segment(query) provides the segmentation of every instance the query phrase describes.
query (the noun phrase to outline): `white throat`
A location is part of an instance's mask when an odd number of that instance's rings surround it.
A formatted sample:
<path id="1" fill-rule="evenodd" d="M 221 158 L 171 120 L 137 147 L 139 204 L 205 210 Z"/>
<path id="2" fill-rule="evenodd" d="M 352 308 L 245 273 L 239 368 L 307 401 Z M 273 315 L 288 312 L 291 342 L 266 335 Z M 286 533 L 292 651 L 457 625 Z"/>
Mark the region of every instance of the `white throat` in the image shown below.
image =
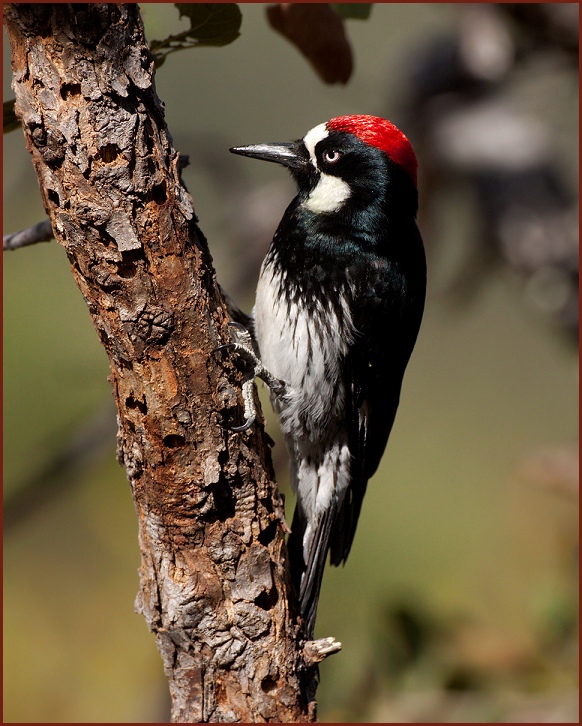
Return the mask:
<path id="1" fill-rule="evenodd" d="M 311 192 L 308 197 L 303 203 L 303 206 L 315 213 L 331 213 L 339 211 L 345 202 L 350 196 L 351 190 L 348 184 L 341 178 L 322 173 L 316 186 Z"/>

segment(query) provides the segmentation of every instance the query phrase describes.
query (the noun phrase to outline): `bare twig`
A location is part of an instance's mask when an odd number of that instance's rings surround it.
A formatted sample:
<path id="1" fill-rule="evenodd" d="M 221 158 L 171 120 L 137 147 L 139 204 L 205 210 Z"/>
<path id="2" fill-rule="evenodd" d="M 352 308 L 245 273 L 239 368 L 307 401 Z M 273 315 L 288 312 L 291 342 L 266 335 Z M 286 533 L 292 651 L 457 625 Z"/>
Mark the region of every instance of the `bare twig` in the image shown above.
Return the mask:
<path id="1" fill-rule="evenodd" d="M 3 250 L 13 250 L 38 243 L 51 241 L 54 237 L 51 223 L 49 218 L 24 230 L 3 236 Z"/>
<path id="2" fill-rule="evenodd" d="M 304 660 L 307 667 L 311 667 L 318 664 L 324 660 L 329 656 L 340 651 L 343 645 L 332 637 L 324 638 L 305 642 L 303 649 Z"/>

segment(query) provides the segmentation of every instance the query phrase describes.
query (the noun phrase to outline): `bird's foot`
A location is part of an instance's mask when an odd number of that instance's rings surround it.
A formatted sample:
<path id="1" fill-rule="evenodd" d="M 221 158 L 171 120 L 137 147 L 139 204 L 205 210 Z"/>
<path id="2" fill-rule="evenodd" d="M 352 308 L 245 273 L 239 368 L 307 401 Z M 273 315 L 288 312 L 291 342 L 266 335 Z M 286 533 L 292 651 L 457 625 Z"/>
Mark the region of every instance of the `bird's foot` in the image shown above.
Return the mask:
<path id="1" fill-rule="evenodd" d="M 239 427 L 233 427 L 231 431 L 241 432 L 250 428 L 256 419 L 256 407 L 254 402 L 253 387 L 254 378 L 257 377 L 264 381 L 277 396 L 281 395 L 284 391 L 285 387 L 283 382 L 271 374 L 265 367 L 255 352 L 252 337 L 248 330 L 242 324 L 230 321 L 229 326 L 233 342 L 216 347 L 213 352 L 226 349 L 231 349 L 243 359 L 248 365 L 248 371 L 242 385 L 242 391 L 244 406 L 245 423 Z"/>

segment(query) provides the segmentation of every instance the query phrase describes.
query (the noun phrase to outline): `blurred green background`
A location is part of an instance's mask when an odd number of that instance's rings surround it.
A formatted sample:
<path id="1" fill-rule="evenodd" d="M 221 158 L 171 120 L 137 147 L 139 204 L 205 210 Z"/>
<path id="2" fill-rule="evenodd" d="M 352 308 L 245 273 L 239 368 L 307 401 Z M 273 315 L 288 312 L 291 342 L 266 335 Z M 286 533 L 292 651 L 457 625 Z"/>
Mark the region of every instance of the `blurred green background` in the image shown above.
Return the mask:
<path id="1" fill-rule="evenodd" d="M 322 721 L 407 722 L 577 722 L 577 349 L 571 327 L 549 315 L 556 306 L 536 302 L 539 279 L 496 246 L 496 263 L 464 268 L 466 251 L 485 248 L 481 233 L 493 217 L 480 215 L 467 164 L 445 156 L 446 127 L 431 136 L 433 120 L 451 117 L 463 129 L 462 103 L 474 110 L 473 86 L 442 90 L 433 106 L 416 102 L 409 72 L 436 39 L 464 37 L 492 20 L 468 16 L 476 6 L 437 4 L 383 4 L 374 6 L 369 20 L 346 22 L 356 66 L 348 85 L 325 85 L 295 48 L 267 25 L 264 4 L 243 5 L 242 36 L 228 47 L 189 50 L 172 55 L 157 72 L 156 82 L 176 148 L 191 157 L 184 176 L 214 258 L 219 280 L 243 308 L 251 309 L 258 268 L 275 227 L 293 193 L 293 185 L 279 168 L 229 155 L 230 145 L 296 139 L 316 124 L 343 113 L 369 113 L 389 117 L 409 135 L 419 157 L 420 223 L 428 254 L 429 285 L 426 315 L 405 380 L 401 406 L 383 463 L 369 486 L 353 550 L 345 568 L 329 570 L 324 578 L 316 634 L 340 639 L 344 650 L 321 665 L 319 716 Z M 142 617 L 132 611 L 138 584 L 137 528 L 129 487 L 115 459 L 115 425 L 107 362 L 62 250 L 54 241 L 4 254 L 4 485 L 6 510 L 4 557 L 4 722 L 151 722 L 168 720 L 169 704 L 160 658 Z M 531 60 L 509 59 L 501 85 L 491 72 L 484 98 L 519 99 L 519 112 L 548 132 L 552 160 L 567 190 L 577 198 L 577 77 L 567 59 L 538 39 L 526 47 Z M 4 233 L 26 228 L 46 216 L 20 129 L 4 138 Z M 149 40 L 185 27 L 172 5 L 141 5 Z M 285 454 L 272 412 L 265 402 L 278 477 L 291 509 Z M 11 98 L 9 50 L 5 42 L 4 99 Z M 523 50 L 523 30 L 508 24 L 516 48 Z M 468 278 L 473 293 L 453 291 L 458 278 Z"/>

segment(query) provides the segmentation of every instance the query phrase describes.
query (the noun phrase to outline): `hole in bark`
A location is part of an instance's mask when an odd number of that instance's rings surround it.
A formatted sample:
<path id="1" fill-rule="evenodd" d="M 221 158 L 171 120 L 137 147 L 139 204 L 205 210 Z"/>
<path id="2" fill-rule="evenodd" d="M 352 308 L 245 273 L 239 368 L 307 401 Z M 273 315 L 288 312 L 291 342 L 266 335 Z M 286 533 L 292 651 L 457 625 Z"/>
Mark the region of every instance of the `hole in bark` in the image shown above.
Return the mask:
<path id="1" fill-rule="evenodd" d="M 129 279 L 133 277 L 137 274 L 137 264 L 132 261 L 125 261 L 118 264 L 117 269 L 118 276 L 125 279 Z"/>
<path id="2" fill-rule="evenodd" d="M 131 409 L 138 410 L 143 414 L 147 414 L 147 406 L 145 402 L 137 399 L 132 396 L 126 398 L 125 403 L 127 407 Z"/>
<path id="3" fill-rule="evenodd" d="M 177 434 L 170 434 L 165 436 L 163 440 L 164 445 L 168 448 L 179 448 L 185 444 L 185 437 L 181 435 Z"/>
<path id="4" fill-rule="evenodd" d="M 110 163 L 114 161 L 119 155 L 120 151 L 119 147 L 115 144 L 106 144 L 99 149 L 99 157 L 106 163 Z"/>
<path id="5" fill-rule="evenodd" d="M 276 588 L 273 587 L 270 591 L 264 591 L 259 595 L 255 598 L 254 603 L 260 608 L 264 610 L 271 610 L 276 604 L 278 600 L 278 594 Z"/>
<path id="6" fill-rule="evenodd" d="M 48 189 L 47 191 L 49 200 L 58 207 L 59 205 L 60 207 L 60 198 L 58 194 L 55 190 Z"/>
<path id="7" fill-rule="evenodd" d="M 268 693 L 272 691 L 277 687 L 277 683 L 276 679 L 269 675 L 264 678 L 261 682 L 261 687 L 264 692 Z"/>
<path id="8" fill-rule="evenodd" d="M 103 344 L 106 349 L 109 343 L 109 339 L 108 335 L 106 331 L 101 329 L 98 329 L 98 335 L 102 344 Z"/>
<path id="9" fill-rule="evenodd" d="M 201 517 L 205 522 L 224 521 L 235 516 L 235 501 L 233 493 L 229 485 L 225 482 L 221 481 L 206 488 L 208 492 L 212 495 L 214 502 L 213 508 Z"/>
<path id="10" fill-rule="evenodd" d="M 144 252 L 142 248 L 138 249 L 123 251 L 122 254 L 122 261 L 119 265 L 126 265 L 135 264 L 136 262 L 145 258 Z"/>
<path id="11" fill-rule="evenodd" d="M 158 204 L 162 204 L 166 201 L 167 197 L 166 190 L 166 186 L 165 182 L 160 184 L 153 187 L 152 192 L 152 200 Z"/>
<path id="12" fill-rule="evenodd" d="M 260 543 L 266 546 L 274 539 L 277 531 L 277 522 L 273 521 L 259 534 L 258 539 Z"/>
<path id="13" fill-rule="evenodd" d="M 63 84 L 60 91 L 61 97 L 65 100 L 72 96 L 77 96 L 81 94 L 81 84 Z"/>

